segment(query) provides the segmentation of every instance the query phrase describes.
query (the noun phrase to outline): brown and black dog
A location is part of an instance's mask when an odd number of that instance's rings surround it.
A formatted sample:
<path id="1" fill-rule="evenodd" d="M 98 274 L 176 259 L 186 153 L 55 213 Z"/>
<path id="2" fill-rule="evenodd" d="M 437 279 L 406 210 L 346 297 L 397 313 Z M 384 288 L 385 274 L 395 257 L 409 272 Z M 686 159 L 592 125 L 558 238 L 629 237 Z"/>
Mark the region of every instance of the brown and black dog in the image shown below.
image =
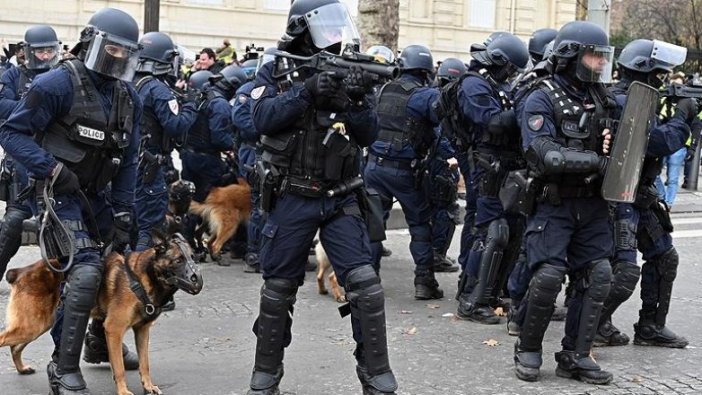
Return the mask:
<path id="1" fill-rule="evenodd" d="M 342 303 L 346 301 L 346 297 L 337 281 L 336 275 L 334 271 L 328 256 L 323 247 L 321 242 L 318 242 L 315 248 L 315 256 L 318 264 L 317 275 L 318 292 L 323 295 L 328 294 L 325 284 L 325 280 L 324 278 L 327 272 L 329 272 L 328 277 L 332 294 L 337 302 Z"/>
<path id="2" fill-rule="evenodd" d="M 134 252 L 128 255 L 126 262 L 123 256 L 114 252 L 107 256 L 96 304 L 91 313 L 91 317 L 103 319 L 109 356 L 118 395 L 131 395 L 127 387 L 122 350 L 123 336 L 129 328 L 133 329 L 139 360 L 139 368 L 144 394 L 162 394 L 151 380 L 148 353 L 150 328 L 160 312 L 159 307 L 179 289 L 191 294 L 198 294 L 203 286 L 203 280 L 192 258 L 192 252 L 187 242 L 178 233 L 170 237 L 154 233 L 155 247 L 142 252 Z M 59 300 L 59 286 L 64 276 L 51 270 L 42 260 L 28 266 L 9 270 L 6 277 L 11 289 L 6 318 L 6 330 L 0 334 L 0 346 L 10 346 L 14 364 L 20 374 L 35 373 L 31 367 L 23 363 L 21 353 L 26 346 L 44 333 L 51 327 Z M 130 287 L 135 281 L 139 283 L 145 292 L 146 298 L 140 298 Z M 52 261 L 53 267 L 58 267 L 58 262 Z"/>
<path id="3" fill-rule="evenodd" d="M 211 189 L 205 201 L 201 203 L 193 201 L 190 206 L 190 212 L 200 216 L 203 220 L 203 228 L 208 227 L 209 240 L 206 244 L 213 259 L 218 260 L 223 246 L 236 232 L 239 225 L 248 222 L 251 212 L 251 188 L 243 178 L 239 178 L 239 183 Z"/>

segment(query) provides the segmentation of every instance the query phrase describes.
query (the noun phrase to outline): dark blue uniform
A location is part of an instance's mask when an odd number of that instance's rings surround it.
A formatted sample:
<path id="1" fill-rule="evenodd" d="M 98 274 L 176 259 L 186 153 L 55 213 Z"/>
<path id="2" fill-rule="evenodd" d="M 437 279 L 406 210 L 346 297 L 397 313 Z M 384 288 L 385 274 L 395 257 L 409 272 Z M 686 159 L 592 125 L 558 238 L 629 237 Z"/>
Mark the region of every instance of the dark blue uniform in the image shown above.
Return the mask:
<path id="1" fill-rule="evenodd" d="M 368 186 L 378 191 L 383 200 L 386 217 L 391 209 L 393 198 L 397 198 L 401 205 L 411 234 L 410 251 L 415 263 L 415 276 L 421 276 L 427 273 L 433 273 L 433 257 L 430 222 L 432 212 L 426 194 L 416 188 L 415 170 L 429 148 L 438 139 L 438 133 L 432 129 L 437 126 L 439 121 L 432 105 L 437 100 L 439 92 L 436 88 L 424 87 L 420 78 L 409 74 L 404 74 L 392 84 L 406 83 L 413 86 L 406 104 L 406 115 L 412 123 L 418 125 L 414 141 L 395 141 L 379 138 L 370 146 L 368 160 L 365 171 L 365 181 Z M 380 262 L 382 247 L 380 243 L 373 243 L 373 258 L 377 268 Z M 383 93 L 389 85 L 386 85 L 381 92 L 381 101 Z"/>
<path id="2" fill-rule="evenodd" d="M 181 153 L 183 164 L 182 179 L 194 182 L 196 189 L 194 200 L 198 202 L 203 202 L 207 196 L 211 187 L 220 185 L 223 176 L 230 170 L 221 158 L 221 153 L 234 149 L 234 132 L 231 119 L 231 107 L 225 97 L 218 92 L 216 88 L 210 86 L 206 92 L 207 98 L 206 104 L 200 109 L 196 120 L 189 132 L 185 148 Z"/>
<path id="3" fill-rule="evenodd" d="M 247 253 L 258 255 L 260 246 L 261 230 L 263 214 L 260 207 L 260 193 L 258 180 L 255 176 L 254 166 L 257 159 L 256 146 L 260 136 L 253 124 L 251 92 L 255 86 L 253 80 L 243 85 L 237 90 L 232 111 L 232 120 L 234 127 L 238 130 L 241 142 L 238 153 L 239 165 L 239 176 L 247 179 L 251 187 L 251 202 L 252 211 L 251 216 L 247 225 Z"/>
<path id="4" fill-rule="evenodd" d="M 430 162 L 428 167 L 430 179 L 426 182 L 427 192 L 432 210 L 431 230 L 432 234 L 432 248 L 434 252 L 435 270 L 439 264 L 440 270 L 450 270 L 454 271 L 458 269 L 454 264 L 452 270 L 446 255 L 457 224 L 460 223 L 459 208 L 457 201 L 457 186 L 459 179 L 458 170 L 450 168 L 446 161 L 456 156 L 455 151 L 447 139 L 441 138 L 439 147 L 433 158 L 427 158 Z"/>
<path id="5" fill-rule="evenodd" d="M 49 178 L 57 163 L 57 158 L 38 145 L 34 138 L 35 133 L 46 130 L 54 122 L 70 112 L 74 98 L 74 88 L 68 68 L 60 67 L 37 77 L 29 91 L 0 130 L 0 144 L 19 163 L 26 167 L 30 176 L 39 179 Z M 112 213 L 131 212 L 134 205 L 134 195 L 140 134 L 138 125 L 141 115 L 141 102 L 134 90 L 128 87 L 134 109 L 133 126 L 117 173 L 111 180 L 111 189 L 87 193 L 90 206 L 98 222 L 100 234 L 106 237 L 111 226 Z M 85 274 L 80 268 L 85 265 L 97 267 L 101 272 L 103 263 L 100 256 L 100 252 L 90 240 L 88 233 L 87 220 L 83 215 L 85 208 L 77 196 L 57 195 L 55 199 L 54 209 L 60 220 L 73 224 L 69 227 L 75 237 L 77 249 L 69 276 L 79 272 Z M 92 72 L 86 71 L 89 79 L 97 89 L 99 101 L 105 117 L 109 117 L 113 105 L 112 101 L 115 82 L 106 80 Z M 58 316 L 52 335 L 57 346 L 60 339 L 61 320 Z"/>
<path id="6" fill-rule="evenodd" d="M 164 220 L 168 209 L 168 194 L 164 173 L 172 148 L 171 140 L 182 140 L 186 131 L 190 129 L 198 115 L 194 104 L 188 103 L 181 106 L 168 86 L 163 82 L 153 77 L 141 74 L 135 79 L 139 95 L 143 103 L 143 133 L 151 135 L 144 145 L 145 150 L 152 155 L 143 155 L 139 168 L 136 195 L 136 215 L 138 227 L 138 240 L 136 250 L 140 251 L 151 247 L 151 229 Z"/>

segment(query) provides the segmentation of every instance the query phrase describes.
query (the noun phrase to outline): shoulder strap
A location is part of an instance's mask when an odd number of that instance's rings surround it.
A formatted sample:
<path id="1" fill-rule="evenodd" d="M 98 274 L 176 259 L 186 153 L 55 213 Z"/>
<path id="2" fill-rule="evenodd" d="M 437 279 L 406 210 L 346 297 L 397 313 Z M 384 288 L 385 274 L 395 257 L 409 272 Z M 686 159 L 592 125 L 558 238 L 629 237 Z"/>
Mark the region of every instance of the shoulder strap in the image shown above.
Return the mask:
<path id="1" fill-rule="evenodd" d="M 154 79 L 155 78 L 151 75 L 147 75 L 139 79 L 135 85 L 135 88 L 137 92 L 140 92 L 142 87 L 148 82 Z"/>

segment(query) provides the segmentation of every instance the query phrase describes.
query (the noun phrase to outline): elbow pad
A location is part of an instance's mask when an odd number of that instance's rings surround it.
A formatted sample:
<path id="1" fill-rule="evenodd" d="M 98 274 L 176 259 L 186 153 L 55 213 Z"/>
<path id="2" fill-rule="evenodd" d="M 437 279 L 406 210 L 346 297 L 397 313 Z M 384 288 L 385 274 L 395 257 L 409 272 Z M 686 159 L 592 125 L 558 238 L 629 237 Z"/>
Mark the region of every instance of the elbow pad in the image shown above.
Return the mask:
<path id="1" fill-rule="evenodd" d="M 518 129 L 517 119 L 514 110 L 509 110 L 498 113 L 492 116 L 488 122 L 488 131 L 492 134 L 503 134 L 509 131 Z"/>
<path id="2" fill-rule="evenodd" d="M 589 151 L 580 151 L 562 148 L 560 151 L 550 151 L 545 154 L 544 159 L 544 169 L 546 174 L 577 173 L 599 172 L 602 165 L 600 157 L 595 152 Z"/>

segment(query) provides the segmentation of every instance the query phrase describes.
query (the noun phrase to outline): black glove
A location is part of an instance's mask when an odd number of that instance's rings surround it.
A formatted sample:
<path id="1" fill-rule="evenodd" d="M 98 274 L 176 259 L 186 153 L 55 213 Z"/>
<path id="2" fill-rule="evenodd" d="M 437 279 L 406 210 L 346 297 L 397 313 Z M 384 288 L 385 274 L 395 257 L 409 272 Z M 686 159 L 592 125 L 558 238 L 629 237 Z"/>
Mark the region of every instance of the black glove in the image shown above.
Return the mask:
<path id="1" fill-rule="evenodd" d="M 677 102 L 675 116 L 678 116 L 685 120 L 685 122 L 690 123 L 695 119 L 699 111 L 697 101 L 691 98 L 686 98 Z"/>
<path id="2" fill-rule="evenodd" d="M 686 153 L 684 161 L 687 162 L 691 160 L 694 156 L 695 152 L 695 148 L 691 147 L 687 147 Z"/>
<path id="3" fill-rule="evenodd" d="M 127 212 L 120 212 L 113 215 L 113 225 L 110 234 L 110 240 L 112 241 L 113 249 L 117 251 L 122 251 L 124 247 L 130 244 L 132 225 L 131 213 Z"/>
<path id="4" fill-rule="evenodd" d="M 78 176 L 60 162 L 54 169 L 51 179 L 51 186 L 55 195 L 70 195 L 74 194 L 80 190 L 80 185 Z"/>
<path id="5" fill-rule="evenodd" d="M 199 111 L 200 107 L 204 100 L 204 96 L 201 91 L 191 89 L 186 92 L 184 98 L 184 103 L 191 103 L 194 105 L 195 109 Z"/>
<path id="6" fill-rule="evenodd" d="M 372 79 L 371 75 L 365 72 L 359 66 L 352 66 L 349 71 L 344 81 L 346 85 L 346 92 L 350 99 L 356 102 L 363 100 L 364 96 L 368 93 L 372 91 Z"/>
<path id="7" fill-rule="evenodd" d="M 318 73 L 306 79 L 304 83 L 305 88 L 314 96 L 331 96 L 338 92 L 340 85 L 339 80 L 335 78 L 334 72 L 325 71 L 325 72 Z"/>

